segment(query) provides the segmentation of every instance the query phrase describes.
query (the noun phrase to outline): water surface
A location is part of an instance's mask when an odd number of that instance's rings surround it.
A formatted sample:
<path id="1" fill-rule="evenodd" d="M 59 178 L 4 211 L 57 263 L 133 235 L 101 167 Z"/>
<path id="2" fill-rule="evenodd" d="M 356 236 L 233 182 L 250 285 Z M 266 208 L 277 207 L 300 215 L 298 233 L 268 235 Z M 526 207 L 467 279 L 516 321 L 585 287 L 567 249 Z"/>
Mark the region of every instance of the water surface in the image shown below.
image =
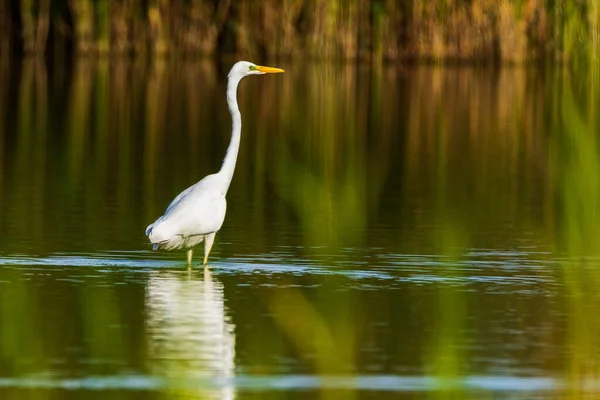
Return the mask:
<path id="1" fill-rule="evenodd" d="M 224 96 L 228 63 L 158 61 L 153 63 L 81 60 L 65 67 L 26 60 L 0 66 L 0 392 L 9 398 L 218 398 L 420 398 L 424 397 L 489 398 L 594 398 L 600 386 L 598 239 L 599 235 L 600 173 L 596 133 L 598 81 L 594 72 L 530 68 L 493 69 L 391 66 L 375 68 L 328 64 L 282 64 L 285 75 L 250 77 L 242 82 L 239 93 L 243 122 L 243 138 L 236 172 L 228 197 L 228 215 L 211 253 L 211 269 L 185 267 L 185 254 L 152 252 L 143 233 L 177 193 L 219 167 L 229 139 L 230 123 Z"/>

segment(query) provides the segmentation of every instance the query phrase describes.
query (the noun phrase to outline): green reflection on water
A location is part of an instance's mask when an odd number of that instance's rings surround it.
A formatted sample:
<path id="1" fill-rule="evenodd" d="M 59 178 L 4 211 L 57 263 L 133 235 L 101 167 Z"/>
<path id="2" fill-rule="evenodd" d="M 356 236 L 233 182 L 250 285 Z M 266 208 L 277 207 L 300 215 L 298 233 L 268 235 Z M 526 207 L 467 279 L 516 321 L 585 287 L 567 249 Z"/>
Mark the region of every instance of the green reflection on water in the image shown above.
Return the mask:
<path id="1" fill-rule="evenodd" d="M 183 260 L 183 254 L 150 253 L 142 231 L 181 189 L 218 168 L 229 139 L 229 118 L 223 96 L 227 66 L 200 61 L 177 63 L 166 60 L 143 62 L 81 60 L 70 66 L 46 68 L 39 60 L 24 60 L 18 65 L 0 63 L 0 230 L 0 255 L 22 257 L 72 255 L 62 264 L 21 266 L 6 261 L 0 273 L 0 376 L 18 377 L 30 374 L 72 376 L 134 374 L 159 376 L 170 382 L 199 378 L 301 374 L 322 376 L 383 374 L 436 377 L 432 398 L 487 398 L 491 393 L 464 388 L 464 376 L 494 374 L 531 374 L 568 380 L 568 398 L 585 398 L 584 382 L 598 379 L 598 244 L 600 189 L 597 129 L 598 73 L 549 69 L 373 68 L 324 64 L 281 65 L 287 72 L 278 80 L 247 79 L 238 93 L 244 121 L 242 149 L 230 195 L 228 217 L 215 246 L 216 269 L 212 272 L 180 270 L 171 260 Z M 163 397 L 236 396 L 231 387 L 181 389 L 175 382 Z M 122 256 L 134 265 L 106 265 L 99 262 L 117 251 L 136 251 Z M 493 360 L 505 357 L 512 364 L 497 371 Z M 328 273 L 297 273 L 306 264 Z M 209 357 L 218 343 L 227 355 Z M 316 389 L 323 399 L 340 394 Z M 536 285 L 526 286 L 515 278 L 534 279 Z M 350 390 L 343 398 L 359 397 Z"/>
<path id="2" fill-rule="evenodd" d="M 560 218 L 558 222 L 558 247 L 570 257 L 561 268 L 565 287 L 565 308 L 570 317 L 567 321 L 567 339 L 570 343 L 571 353 L 565 366 L 569 381 L 568 398 L 585 398 L 589 382 L 597 380 L 600 375 L 600 364 L 596 356 L 600 350 L 599 325 L 596 318 L 590 318 L 600 304 L 597 295 L 600 288 L 600 273 L 597 264 L 591 261 L 599 256 L 600 245 L 597 241 L 600 223 L 600 159 L 597 130 L 598 122 L 598 92 L 597 66 L 590 71 L 589 87 L 576 94 L 579 89 L 572 76 L 566 74 L 559 89 L 561 93 L 560 116 L 565 128 L 563 137 L 554 146 L 554 156 L 557 161 L 555 176 L 558 188 L 557 204 L 560 210 Z M 578 108 L 578 102 L 585 105 Z"/>

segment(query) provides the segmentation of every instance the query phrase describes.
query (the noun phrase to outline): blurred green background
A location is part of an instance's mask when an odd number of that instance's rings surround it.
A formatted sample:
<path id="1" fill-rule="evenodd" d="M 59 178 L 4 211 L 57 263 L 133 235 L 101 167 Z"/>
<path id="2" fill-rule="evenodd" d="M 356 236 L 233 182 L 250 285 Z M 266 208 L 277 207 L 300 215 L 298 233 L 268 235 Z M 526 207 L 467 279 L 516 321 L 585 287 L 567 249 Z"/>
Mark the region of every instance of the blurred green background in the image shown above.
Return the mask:
<path id="1" fill-rule="evenodd" d="M 13 0 L 0 4 L 0 398 L 15 399 L 245 399 L 296 398 L 591 399 L 600 397 L 600 245 L 600 155 L 598 145 L 600 70 L 596 57 L 598 8 L 595 2 L 517 1 L 486 2 L 290 1 L 276 2 Z M 186 269 L 184 253 L 152 252 L 143 231 L 181 190 L 218 169 L 229 141 L 230 119 L 224 97 L 228 68 L 240 57 L 286 69 L 283 75 L 245 78 L 238 93 L 243 122 L 242 143 L 235 175 L 228 197 L 228 215 L 213 248 L 211 269 Z"/>

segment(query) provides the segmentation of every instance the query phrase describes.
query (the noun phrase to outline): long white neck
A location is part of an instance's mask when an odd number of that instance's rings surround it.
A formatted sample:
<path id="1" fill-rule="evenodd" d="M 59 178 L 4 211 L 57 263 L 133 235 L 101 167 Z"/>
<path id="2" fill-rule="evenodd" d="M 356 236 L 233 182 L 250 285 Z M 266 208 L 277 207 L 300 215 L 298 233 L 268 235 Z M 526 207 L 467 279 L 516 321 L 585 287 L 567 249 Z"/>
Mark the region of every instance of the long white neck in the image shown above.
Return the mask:
<path id="1" fill-rule="evenodd" d="M 228 81 L 227 90 L 227 102 L 232 120 L 232 127 L 231 138 L 219 175 L 222 175 L 225 186 L 224 189 L 224 193 L 226 193 L 231 182 L 235 168 L 240 144 L 241 134 L 241 116 L 238 105 L 237 98 L 237 88 L 241 78 L 237 77 L 230 77 Z"/>

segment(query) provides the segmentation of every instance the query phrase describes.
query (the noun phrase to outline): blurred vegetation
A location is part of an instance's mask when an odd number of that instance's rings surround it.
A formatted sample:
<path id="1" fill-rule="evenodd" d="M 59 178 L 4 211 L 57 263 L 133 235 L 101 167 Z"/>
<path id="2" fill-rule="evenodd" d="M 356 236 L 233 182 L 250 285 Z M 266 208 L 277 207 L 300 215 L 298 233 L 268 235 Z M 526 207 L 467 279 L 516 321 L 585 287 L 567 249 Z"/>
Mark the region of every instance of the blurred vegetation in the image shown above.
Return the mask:
<path id="1" fill-rule="evenodd" d="M 445 60 L 477 60 L 519 62 L 532 59 L 570 59 L 582 56 L 597 56 L 600 37 L 600 6 L 596 0 L 567 1 L 547 0 L 434 0 L 430 1 L 418 0 L 242 0 L 10 0 L 0 2 L 0 52 L 9 48 L 29 54 L 51 51 L 62 55 L 70 51 L 79 54 L 151 54 L 165 55 L 232 53 L 246 56 L 331 58 L 385 60 L 412 59 Z"/>
<path id="2" fill-rule="evenodd" d="M 557 82 L 554 89 L 560 96 L 554 105 L 557 115 L 553 118 L 564 126 L 564 134 L 552 143 L 552 156 L 555 161 L 553 175 L 557 189 L 556 204 L 559 217 L 556 222 L 557 250 L 565 255 L 560 272 L 565 283 L 564 294 L 564 308 L 570 316 L 567 320 L 567 335 L 570 346 L 568 350 L 571 355 L 565 365 L 565 374 L 568 378 L 568 399 L 588 398 L 585 393 L 590 382 L 597 382 L 600 378 L 600 362 L 597 356 L 600 352 L 600 324 L 596 318 L 589 318 L 589 312 L 600 306 L 598 295 L 600 288 L 600 270 L 596 262 L 600 256 L 600 246 L 598 239 L 600 232 L 600 139 L 597 132 L 600 125 L 600 115 L 597 111 L 599 103 L 600 85 L 598 78 L 598 65 L 594 64 L 588 71 L 578 71 L 588 85 L 581 85 L 572 73 Z"/>

